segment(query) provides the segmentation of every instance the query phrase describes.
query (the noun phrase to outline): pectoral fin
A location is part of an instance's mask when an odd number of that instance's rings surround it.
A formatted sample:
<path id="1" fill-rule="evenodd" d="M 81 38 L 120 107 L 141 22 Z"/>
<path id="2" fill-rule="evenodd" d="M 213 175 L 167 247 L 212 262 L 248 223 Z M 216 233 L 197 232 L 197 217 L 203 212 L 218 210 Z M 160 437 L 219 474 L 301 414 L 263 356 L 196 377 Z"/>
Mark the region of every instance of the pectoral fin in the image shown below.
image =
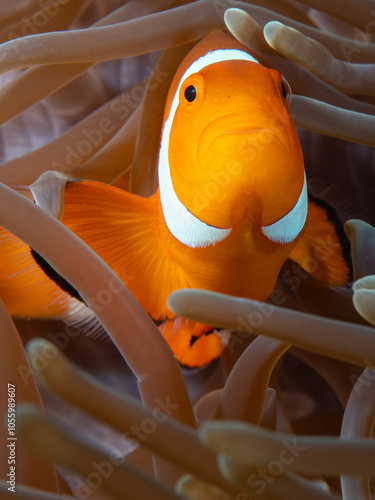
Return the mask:
<path id="1" fill-rule="evenodd" d="M 64 210 L 62 222 L 84 241 L 106 262 L 125 284 L 150 316 L 155 320 L 175 317 L 167 310 L 166 301 L 169 294 L 176 289 L 188 286 L 185 276 L 180 267 L 168 258 L 164 248 L 160 228 L 160 218 L 161 214 L 160 201 L 157 192 L 152 198 L 144 198 L 127 192 L 112 186 L 92 181 L 67 182 L 64 198 Z"/>
<path id="2" fill-rule="evenodd" d="M 331 286 L 341 286 L 346 284 L 349 274 L 349 268 L 342 254 L 342 249 L 340 241 L 336 233 L 334 225 L 328 218 L 324 209 L 320 207 L 313 202 L 309 201 L 307 218 L 305 226 L 297 243 L 289 257 L 315 278 Z"/>

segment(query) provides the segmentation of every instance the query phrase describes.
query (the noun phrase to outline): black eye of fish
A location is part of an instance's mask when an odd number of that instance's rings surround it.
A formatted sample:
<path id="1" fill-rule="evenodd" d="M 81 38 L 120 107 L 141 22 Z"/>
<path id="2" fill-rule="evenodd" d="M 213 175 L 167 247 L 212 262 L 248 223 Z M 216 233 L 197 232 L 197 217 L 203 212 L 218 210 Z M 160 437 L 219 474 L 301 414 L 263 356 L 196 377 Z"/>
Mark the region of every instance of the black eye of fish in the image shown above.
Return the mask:
<path id="1" fill-rule="evenodd" d="M 290 100 L 291 102 L 292 93 L 291 88 L 287 80 L 283 77 L 282 76 L 281 85 L 281 93 L 284 100 L 289 106 Z"/>
<path id="2" fill-rule="evenodd" d="M 196 99 L 197 95 L 197 93 L 196 89 L 193 85 L 189 85 L 185 90 L 184 94 L 185 98 L 188 102 L 192 102 Z"/>
<path id="3" fill-rule="evenodd" d="M 285 100 L 287 98 L 288 92 L 288 91 L 284 82 L 281 83 L 282 94 Z"/>

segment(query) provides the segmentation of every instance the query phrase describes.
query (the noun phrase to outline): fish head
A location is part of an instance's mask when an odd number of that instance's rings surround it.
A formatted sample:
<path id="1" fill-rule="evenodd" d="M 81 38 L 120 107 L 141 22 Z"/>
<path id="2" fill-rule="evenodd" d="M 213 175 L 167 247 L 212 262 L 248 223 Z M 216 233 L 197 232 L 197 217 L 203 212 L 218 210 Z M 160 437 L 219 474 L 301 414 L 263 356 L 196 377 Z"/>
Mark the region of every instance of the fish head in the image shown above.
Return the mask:
<path id="1" fill-rule="evenodd" d="M 173 191 L 179 201 L 193 217 L 210 227 L 229 231 L 241 221 L 252 227 L 267 228 L 281 220 L 292 211 L 302 197 L 307 206 L 303 158 L 298 136 L 288 109 L 291 91 L 288 83 L 277 71 L 264 67 L 244 46 L 223 33 L 210 35 L 217 46 L 197 58 L 191 56 L 176 75 L 174 84 L 170 90 L 162 141 L 164 167 L 159 164 L 159 182 L 167 171 Z M 279 237 L 266 230 L 262 234 L 276 241 Z M 285 239 L 291 241 L 298 229 L 290 230 Z M 207 39 L 202 44 L 207 47 Z"/>

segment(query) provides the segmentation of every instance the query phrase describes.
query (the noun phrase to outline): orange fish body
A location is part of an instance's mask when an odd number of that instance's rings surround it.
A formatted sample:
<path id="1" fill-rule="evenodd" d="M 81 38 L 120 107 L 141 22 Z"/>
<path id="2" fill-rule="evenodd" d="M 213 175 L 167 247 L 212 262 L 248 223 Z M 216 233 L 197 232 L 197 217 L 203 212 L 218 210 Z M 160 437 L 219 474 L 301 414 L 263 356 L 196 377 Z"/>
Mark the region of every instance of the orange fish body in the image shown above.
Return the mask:
<path id="1" fill-rule="evenodd" d="M 111 186 L 92 181 L 68 182 L 65 190 L 63 222 L 101 256 L 124 282 L 152 318 L 161 323 L 159 327 L 182 365 L 202 366 L 221 354 L 223 347 L 222 340 L 210 327 L 176 318 L 166 307 L 167 296 L 177 288 L 194 287 L 260 300 L 268 299 L 273 290 L 284 260 L 291 258 L 307 270 L 312 257 L 317 263 L 311 274 L 329 285 L 345 284 L 347 270 L 334 229 L 322 210 L 308 201 L 302 152 L 296 130 L 288 110 L 288 85 L 278 72 L 262 66 L 244 46 L 222 32 L 215 32 L 198 43 L 182 62 L 171 85 L 166 104 L 158 167 L 159 188 L 154 195 L 146 199 Z M 33 260 L 26 245 L 4 231 L 0 234 L 1 244 L 0 292 L 11 314 L 21 316 L 73 316 L 77 302 L 50 280 Z M 317 246 L 318 239 L 330 242 L 330 252 Z M 33 293 L 20 299 L 20 292 L 26 284 Z"/>

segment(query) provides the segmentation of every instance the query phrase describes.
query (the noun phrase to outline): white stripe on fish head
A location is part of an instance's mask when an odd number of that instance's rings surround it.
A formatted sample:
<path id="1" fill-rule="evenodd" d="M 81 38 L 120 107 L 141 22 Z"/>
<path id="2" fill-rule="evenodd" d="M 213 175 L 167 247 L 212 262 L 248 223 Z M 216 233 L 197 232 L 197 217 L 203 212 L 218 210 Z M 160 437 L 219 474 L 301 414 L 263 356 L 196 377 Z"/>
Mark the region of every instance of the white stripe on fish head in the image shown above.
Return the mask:
<path id="1" fill-rule="evenodd" d="M 204 247 L 215 244 L 225 239 L 231 232 L 232 228 L 224 229 L 210 226 L 196 218 L 181 202 L 176 195 L 171 177 L 169 159 L 169 138 L 175 114 L 178 106 L 180 90 L 186 79 L 193 74 L 197 73 L 209 65 L 220 62 L 236 60 L 241 60 L 259 63 L 256 59 L 246 52 L 236 49 L 219 49 L 207 53 L 196 60 L 190 65 L 183 75 L 173 98 L 169 114 L 165 122 L 162 134 L 160 151 L 159 156 L 159 168 L 158 172 L 161 203 L 165 221 L 169 230 L 176 239 L 182 243 L 190 247 Z"/>
<path id="2" fill-rule="evenodd" d="M 307 216 L 308 206 L 307 185 L 305 173 L 304 176 L 304 181 L 302 190 L 299 198 L 292 210 L 283 217 L 274 223 L 268 226 L 262 226 L 261 229 L 263 233 L 269 240 L 283 244 L 289 243 L 297 237 L 303 228 L 305 224 Z"/>

